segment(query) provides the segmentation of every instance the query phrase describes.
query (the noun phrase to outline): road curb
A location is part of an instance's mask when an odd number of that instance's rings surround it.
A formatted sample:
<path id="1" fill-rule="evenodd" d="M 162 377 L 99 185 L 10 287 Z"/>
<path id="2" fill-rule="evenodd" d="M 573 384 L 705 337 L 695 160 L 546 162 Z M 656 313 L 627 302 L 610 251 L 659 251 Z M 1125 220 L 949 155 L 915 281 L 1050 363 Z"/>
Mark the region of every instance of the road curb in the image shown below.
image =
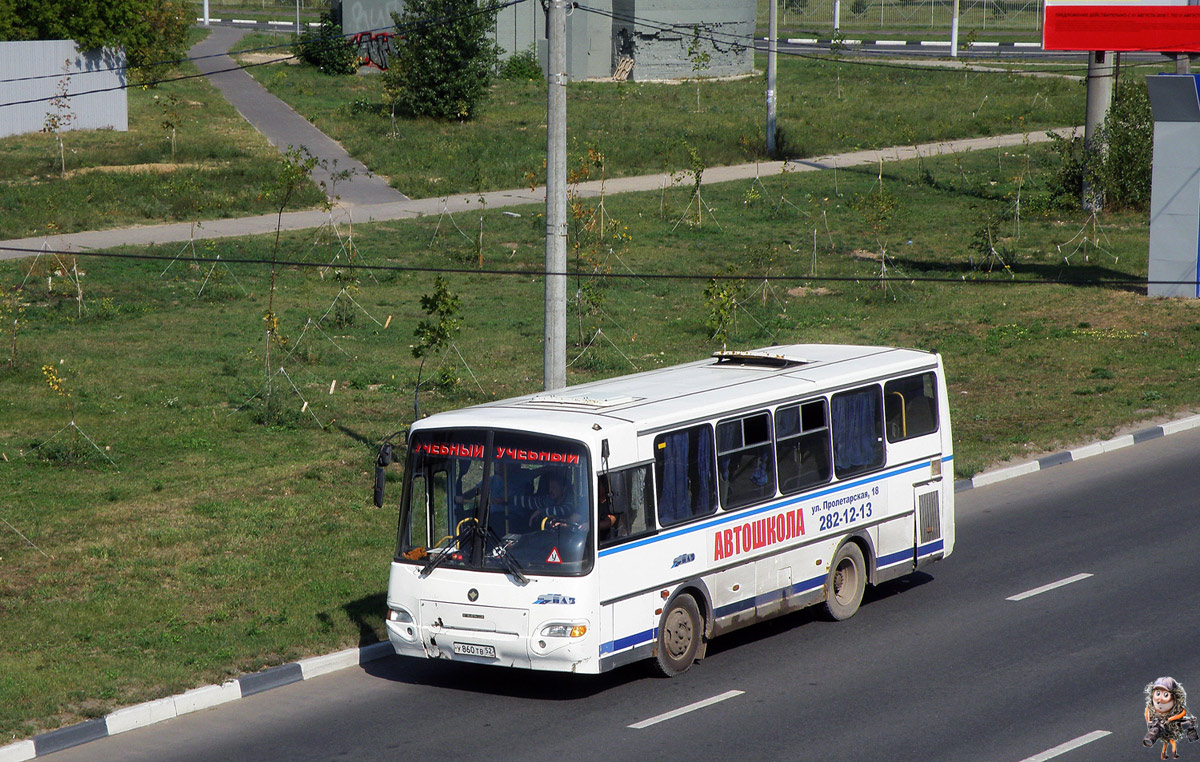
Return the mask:
<path id="1" fill-rule="evenodd" d="M 200 687 L 175 696 L 155 700 L 117 710 L 103 717 L 61 728 L 24 740 L 0 747 L 0 762 L 23 762 L 45 755 L 291 684 L 387 657 L 395 653 L 389 642 L 385 642 L 309 658 L 240 677 L 222 684 Z M 954 482 L 956 493 L 996 483 L 1200 427 L 1200 413 L 1160 425 L 987 472 Z"/>
<path id="2" fill-rule="evenodd" d="M 1055 466 L 1073 462 L 1184 431 L 1200 428 L 1200 415 L 1193 415 L 1188 417 L 1140 430 L 1103 441 L 1039 457 L 1033 460 L 982 473 L 970 479 L 963 479 L 955 481 L 955 493 L 961 492 L 1044 470 Z"/>
<path id="3" fill-rule="evenodd" d="M 385 642 L 306 659 L 240 677 L 222 684 L 205 686 L 174 696 L 155 700 L 117 710 L 105 716 L 44 733 L 33 738 L 0 747 L 0 762 L 21 762 L 219 705 L 331 672 L 371 662 L 393 654 L 393 646 Z"/>

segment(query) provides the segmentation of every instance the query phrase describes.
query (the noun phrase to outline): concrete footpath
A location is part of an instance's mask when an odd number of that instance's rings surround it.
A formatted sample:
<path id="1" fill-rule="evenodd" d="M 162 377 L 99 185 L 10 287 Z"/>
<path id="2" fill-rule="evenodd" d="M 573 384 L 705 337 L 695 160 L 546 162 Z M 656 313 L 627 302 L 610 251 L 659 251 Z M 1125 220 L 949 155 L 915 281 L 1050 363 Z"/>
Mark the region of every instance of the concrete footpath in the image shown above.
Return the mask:
<path id="1" fill-rule="evenodd" d="M 143 226 L 0 241 L 0 260 L 28 256 L 45 246 L 58 251 L 104 250 L 126 245 L 150 245 L 273 233 L 278 215 L 265 214 L 252 217 Z M 891 147 L 786 161 L 775 161 L 709 168 L 703 173 L 703 185 L 772 177 L 785 172 L 833 171 L 907 160 L 972 151 L 1002 149 L 1049 141 L 1044 129 L 1034 132 Z M 395 220 L 480 209 L 480 198 L 488 209 L 545 203 L 545 187 L 474 193 L 465 193 L 440 198 L 395 200 L 381 203 L 339 204 L 332 209 L 332 220 L 337 224 Z M 605 180 L 605 194 L 653 191 L 675 184 L 670 174 L 657 174 Z M 283 230 L 313 229 L 329 223 L 331 214 L 321 210 L 284 213 L 281 223 Z M 576 186 L 581 197 L 598 197 L 601 192 L 601 181 L 592 181 Z M 339 188 L 339 196 L 344 191 L 364 179 L 357 177 Z M 1054 131 L 1066 135 L 1072 127 Z"/>
<path id="2" fill-rule="evenodd" d="M 0 762 L 23 762 L 69 748 L 233 701 L 262 692 L 394 655 L 390 643 L 377 643 L 278 666 L 217 685 L 204 686 L 176 695 L 120 709 L 105 716 L 48 732 L 0 747 Z M 1193 415 L 1121 435 L 1114 438 L 997 469 L 955 482 L 955 494 L 1069 463 L 1171 435 L 1200 428 L 1200 415 Z"/>
<path id="3" fill-rule="evenodd" d="M 225 53 L 250 30 L 230 27 L 213 27 L 210 35 L 190 49 L 189 54 L 197 67 L 247 121 L 261 133 L 282 153 L 292 146 L 302 146 L 326 165 L 313 170 L 312 177 L 315 182 L 324 182 L 327 194 L 331 189 L 344 205 L 353 206 L 405 201 L 408 197 L 391 187 L 383 178 L 371 174 L 363 164 L 349 154 L 342 146 L 319 130 L 285 103 L 270 93 Z M 333 182 L 332 173 L 353 170 L 353 182 Z"/>

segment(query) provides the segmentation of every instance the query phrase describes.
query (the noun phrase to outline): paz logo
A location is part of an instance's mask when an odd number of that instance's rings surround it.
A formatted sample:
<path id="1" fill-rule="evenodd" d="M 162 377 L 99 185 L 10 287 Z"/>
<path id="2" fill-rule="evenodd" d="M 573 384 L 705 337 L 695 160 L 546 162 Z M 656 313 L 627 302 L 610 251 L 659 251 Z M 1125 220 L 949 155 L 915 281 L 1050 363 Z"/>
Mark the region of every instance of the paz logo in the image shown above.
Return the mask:
<path id="1" fill-rule="evenodd" d="M 468 591 L 467 596 L 468 600 L 472 603 L 477 601 L 479 596 L 478 589 L 472 588 Z"/>

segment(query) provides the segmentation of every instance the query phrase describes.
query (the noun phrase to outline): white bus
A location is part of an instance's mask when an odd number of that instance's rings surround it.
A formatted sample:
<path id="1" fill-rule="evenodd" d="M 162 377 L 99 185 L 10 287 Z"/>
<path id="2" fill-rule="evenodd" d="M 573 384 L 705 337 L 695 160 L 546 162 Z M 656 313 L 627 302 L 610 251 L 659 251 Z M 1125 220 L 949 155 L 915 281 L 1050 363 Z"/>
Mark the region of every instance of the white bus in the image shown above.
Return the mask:
<path id="1" fill-rule="evenodd" d="M 666 675 L 680 674 L 704 655 L 708 639 L 762 619 L 821 602 L 834 620 L 854 615 L 867 586 L 907 574 L 952 552 L 954 531 L 951 429 L 942 361 L 936 353 L 882 347 L 790 345 L 745 352 L 721 352 L 701 361 L 433 415 L 415 423 L 409 432 L 396 552 L 390 569 L 386 627 L 398 654 L 536 669 L 596 673 L 648 658 Z"/>

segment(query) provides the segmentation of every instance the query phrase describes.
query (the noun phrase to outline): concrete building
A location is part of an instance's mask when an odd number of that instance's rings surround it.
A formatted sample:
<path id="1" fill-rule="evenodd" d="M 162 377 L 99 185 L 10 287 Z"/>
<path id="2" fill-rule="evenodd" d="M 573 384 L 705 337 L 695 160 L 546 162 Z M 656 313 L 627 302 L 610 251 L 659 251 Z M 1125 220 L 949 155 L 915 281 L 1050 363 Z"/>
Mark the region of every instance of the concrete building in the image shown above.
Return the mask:
<path id="1" fill-rule="evenodd" d="M 581 0 L 580 7 L 570 9 L 567 22 L 568 73 L 571 79 L 610 78 L 619 70 L 633 80 L 677 79 L 699 75 L 709 77 L 745 75 L 753 71 L 752 35 L 754 30 L 756 6 L 753 0 Z M 534 48 L 544 65 L 546 58 L 545 15 L 540 3 L 524 2 L 498 11 L 495 38 L 506 55 Z M 392 27 L 391 13 L 403 10 L 403 0 L 344 0 L 334 8 L 340 14 L 343 31 L 348 34 L 370 31 L 386 31 Z M 692 69 L 697 56 L 689 54 L 689 49 L 708 54 L 708 59 L 697 73 Z"/>
<path id="2" fill-rule="evenodd" d="M 36 132 L 46 127 L 48 115 L 57 115 L 60 121 L 58 131 L 106 129 L 126 131 L 128 127 L 125 58 L 124 51 L 108 49 L 80 51 L 73 40 L 0 42 L 0 71 L 5 81 L 0 84 L 0 137 Z"/>

